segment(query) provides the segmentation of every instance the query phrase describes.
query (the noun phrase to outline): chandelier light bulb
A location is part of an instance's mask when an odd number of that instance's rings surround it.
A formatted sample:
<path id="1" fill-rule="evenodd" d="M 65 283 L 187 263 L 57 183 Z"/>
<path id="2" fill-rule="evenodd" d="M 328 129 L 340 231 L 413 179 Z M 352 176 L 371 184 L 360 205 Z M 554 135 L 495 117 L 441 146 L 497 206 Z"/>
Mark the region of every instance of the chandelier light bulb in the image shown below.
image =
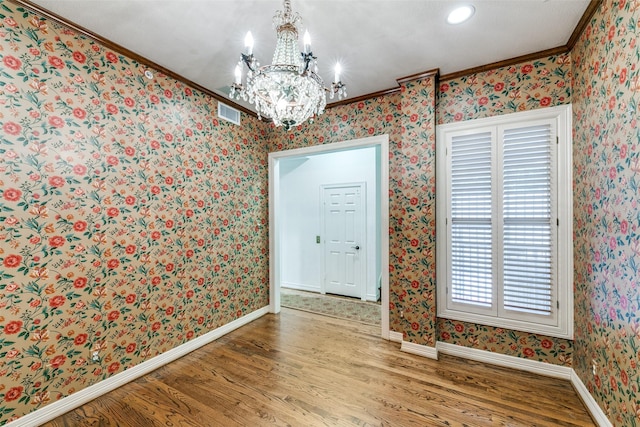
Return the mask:
<path id="1" fill-rule="evenodd" d="M 336 83 L 340 82 L 341 66 L 339 62 L 337 64 L 336 62 L 335 69 L 334 82 Z"/>
<path id="2" fill-rule="evenodd" d="M 237 64 L 235 68 L 235 83 L 239 85 L 241 84 L 242 80 L 242 68 L 240 64 Z"/>
<path id="3" fill-rule="evenodd" d="M 308 30 L 306 31 L 305 32 L 303 37 L 304 49 L 304 53 L 309 53 L 310 49 L 311 39 Z"/>
<path id="4" fill-rule="evenodd" d="M 246 34 L 244 41 L 247 53 L 247 55 L 252 55 L 253 51 L 254 41 L 253 37 L 250 31 Z"/>

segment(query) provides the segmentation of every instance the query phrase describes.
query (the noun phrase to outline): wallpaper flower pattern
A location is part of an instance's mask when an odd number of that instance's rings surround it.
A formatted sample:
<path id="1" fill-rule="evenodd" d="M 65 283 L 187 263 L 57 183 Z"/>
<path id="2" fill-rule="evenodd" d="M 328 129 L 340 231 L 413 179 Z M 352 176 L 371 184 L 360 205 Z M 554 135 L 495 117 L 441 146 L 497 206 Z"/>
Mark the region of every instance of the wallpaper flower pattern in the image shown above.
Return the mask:
<path id="1" fill-rule="evenodd" d="M 639 379 L 640 345 L 639 299 L 637 287 L 638 239 L 637 174 L 640 170 L 638 118 L 640 0 L 605 0 L 572 52 L 442 82 L 437 90 L 435 76 L 402 83 L 400 92 L 330 109 L 315 122 L 287 133 L 245 116 L 240 128 L 215 120 L 215 100 L 162 75 L 147 81 L 142 65 L 72 31 L 0 0 L 0 378 L 0 424 L 82 389 L 267 304 L 267 185 L 266 152 L 328 143 L 383 134 L 390 135 L 390 327 L 412 342 L 432 346 L 437 340 L 573 367 L 616 426 L 640 425 Z M 576 349 L 570 341 L 435 318 L 434 125 L 567 103 L 574 101 Z M 597 376 L 591 375 L 591 363 L 597 365 Z"/>
<path id="2" fill-rule="evenodd" d="M 394 193 L 390 206 L 390 217 L 394 219 L 394 229 L 390 237 L 390 269 L 395 289 L 391 292 L 390 305 L 390 318 L 394 319 L 393 330 L 403 333 L 405 341 L 434 347 L 437 340 L 436 331 L 435 230 L 435 122 L 436 75 L 401 83 L 401 104 L 402 114 L 400 124 L 401 140 L 394 153 L 390 169 L 390 187 Z"/>
<path id="3" fill-rule="evenodd" d="M 614 426 L 640 426 L 640 292 L 638 286 L 640 262 L 640 209 L 638 205 L 640 176 L 640 136 L 638 103 L 640 99 L 640 0 L 605 0 L 589 23 L 573 51 L 574 87 L 573 101 L 574 115 L 574 219 L 575 241 L 574 247 L 576 335 L 573 367 Z"/>
<path id="4" fill-rule="evenodd" d="M 441 82 L 439 87 L 437 109 L 437 120 L 438 124 L 488 117 L 570 103 L 571 99 L 571 58 L 569 54 L 561 54 L 496 69 Z"/>
<path id="5" fill-rule="evenodd" d="M 273 129 L 271 151 L 276 151 L 337 142 L 389 133 L 390 143 L 389 189 L 390 195 L 390 329 L 404 334 L 407 341 L 431 346 L 435 346 L 435 266 L 434 262 L 435 240 L 435 167 L 435 75 L 403 84 L 400 92 L 329 109 L 313 123 L 300 126 L 288 133 L 278 128 Z"/>
<path id="6" fill-rule="evenodd" d="M 35 16 L 8 2 L 0 3 L 0 325 L 0 425 L 118 373 L 268 304 L 267 263 L 267 177 L 265 139 L 267 125 L 245 116 L 242 128 L 215 119 L 216 100 L 158 73 L 152 81 L 144 77 L 144 67 L 132 60 L 113 52 L 59 24 Z"/>
<path id="7" fill-rule="evenodd" d="M 441 82 L 439 86 L 437 106 L 437 120 L 439 124 L 494 116 L 564 104 L 571 102 L 571 62 L 569 54 L 561 54 L 508 66 Z M 453 344 L 565 366 L 572 366 L 573 342 L 569 340 L 441 318 L 437 318 L 438 340 Z"/>

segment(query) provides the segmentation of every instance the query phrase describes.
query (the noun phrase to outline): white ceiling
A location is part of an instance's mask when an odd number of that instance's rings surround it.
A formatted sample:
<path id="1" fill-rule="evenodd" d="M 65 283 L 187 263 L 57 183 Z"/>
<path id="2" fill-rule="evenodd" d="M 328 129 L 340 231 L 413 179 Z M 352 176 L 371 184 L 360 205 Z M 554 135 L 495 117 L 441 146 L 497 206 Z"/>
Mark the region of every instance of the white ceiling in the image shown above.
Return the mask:
<path id="1" fill-rule="evenodd" d="M 444 74 L 565 45 L 589 4 L 587 0 L 292 0 L 292 9 L 303 17 L 302 32 L 307 28 L 312 37 L 312 51 L 318 58 L 320 76 L 327 82 L 333 81 L 333 67 L 338 59 L 343 67 L 342 80 L 347 86 L 351 98 L 397 87 L 396 79 L 437 68 Z M 227 96 L 226 88 L 233 80 L 233 70 L 244 47 L 244 35 L 251 29 L 255 40 L 254 53 L 263 65 L 270 63 L 275 43 L 275 32 L 272 27 L 272 15 L 283 7 L 281 0 L 31 0 L 36 4 L 73 22 L 217 93 Z M 446 16 L 453 7 L 466 3 L 474 4 L 476 12 L 470 21 L 456 26 L 446 23 Z"/>

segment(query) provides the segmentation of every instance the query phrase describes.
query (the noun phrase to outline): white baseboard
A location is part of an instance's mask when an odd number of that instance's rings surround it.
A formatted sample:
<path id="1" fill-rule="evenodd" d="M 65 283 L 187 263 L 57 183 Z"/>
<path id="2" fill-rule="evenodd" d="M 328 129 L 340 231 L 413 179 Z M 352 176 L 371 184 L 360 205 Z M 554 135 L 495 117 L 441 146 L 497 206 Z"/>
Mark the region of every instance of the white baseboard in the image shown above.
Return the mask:
<path id="1" fill-rule="evenodd" d="M 441 342 L 437 342 L 435 348 L 416 344 L 403 341 L 403 334 L 395 331 L 389 331 L 389 341 L 402 343 L 401 350 L 407 352 L 437 360 L 439 352 L 450 355 L 486 363 L 504 367 L 511 368 L 570 381 L 592 417 L 599 427 L 612 427 L 612 423 L 590 393 L 573 368 L 560 366 L 522 358 Z"/>
<path id="2" fill-rule="evenodd" d="M 417 344 L 405 341 L 402 341 L 401 347 L 401 351 L 433 359 L 438 360 L 438 355 L 436 347 L 432 347 L 424 345 Z"/>
<path id="3" fill-rule="evenodd" d="M 378 300 L 377 296 L 375 294 L 371 294 L 367 293 L 365 297 L 365 301 L 372 302 L 377 302 Z"/>
<path id="4" fill-rule="evenodd" d="M 442 342 L 437 342 L 436 349 L 440 352 L 451 355 L 496 365 L 530 372 L 551 377 L 569 380 L 585 405 L 594 421 L 601 427 L 613 427 L 607 417 L 576 373 L 573 368 L 559 366 L 541 362 L 491 352 L 483 350 L 474 349 Z"/>
<path id="5" fill-rule="evenodd" d="M 269 313 L 268 305 L 193 340 L 181 345 L 105 380 L 95 384 L 28 414 L 7 424 L 3 427 L 30 427 L 37 426 L 49 421 L 121 386 L 179 358 Z M 464 358 L 552 377 L 570 380 L 573 386 L 599 427 L 612 427 L 611 423 L 579 377 L 572 368 L 553 365 L 545 363 L 442 342 L 437 342 L 436 347 L 431 347 L 403 341 L 403 333 L 389 331 L 389 341 L 401 343 L 401 351 L 437 360 L 438 352 Z"/>
<path id="6" fill-rule="evenodd" d="M 30 427 L 37 426 L 49 421 L 121 386 L 177 359 L 261 317 L 269 312 L 269 307 L 267 306 L 246 315 L 190 341 L 152 358 L 116 375 L 79 391 L 62 399 L 41 408 L 5 425 L 5 427 Z"/>
<path id="7" fill-rule="evenodd" d="M 296 290 L 312 292 L 319 293 L 321 292 L 321 289 L 319 285 L 310 285 L 298 283 L 288 282 L 281 282 L 281 288 L 286 288 Z"/>
<path id="8" fill-rule="evenodd" d="M 398 332 L 393 331 L 389 331 L 389 340 L 393 342 L 402 343 L 403 341 L 403 334 Z"/>
<path id="9" fill-rule="evenodd" d="M 612 427 L 612 424 L 607 417 L 604 412 L 597 403 L 575 371 L 572 368 L 571 379 L 571 383 L 578 394 L 589 411 L 592 417 L 599 427 Z"/>
<path id="10" fill-rule="evenodd" d="M 316 293 L 321 294 L 321 287 L 318 285 L 309 285 L 300 283 L 288 282 L 281 282 L 281 288 L 296 290 Z M 374 294 L 367 293 L 365 297 L 362 301 L 377 302 L 378 300 L 377 296 Z"/>
<path id="11" fill-rule="evenodd" d="M 546 376 L 570 380 L 571 376 L 572 368 L 511 356 L 452 344 L 442 342 L 438 342 L 436 346 L 437 350 L 445 354 L 505 367 L 511 368 L 534 373 Z"/>
<path id="12" fill-rule="evenodd" d="M 399 332 L 393 331 L 389 331 L 389 340 L 393 342 L 401 343 L 401 351 L 437 360 L 437 352 L 436 348 L 409 342 L 403 340 L 403 334 Z"/>

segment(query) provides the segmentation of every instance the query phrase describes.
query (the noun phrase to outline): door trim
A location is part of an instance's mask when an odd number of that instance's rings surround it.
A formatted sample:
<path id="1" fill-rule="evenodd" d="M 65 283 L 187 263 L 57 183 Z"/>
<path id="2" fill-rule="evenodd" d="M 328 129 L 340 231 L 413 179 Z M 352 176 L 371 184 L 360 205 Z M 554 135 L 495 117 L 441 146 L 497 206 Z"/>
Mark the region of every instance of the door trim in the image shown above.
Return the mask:
<path id="1" fill-rule="evenodd" d="M 281 266 L 279 213 L 280 160 L 292 157 L 357 149 L 371 147 L 379 147 L 380 152 L 378 170 L 380 177 L 380 187 L 378 191 L 380 199 L 380 228 L 379 232 L 380 246 L 381 280 L 381 337 L 389 340 L 389 196 L 389 136 L 386 134 L 372 137 L 289 150 L 268 153 L 268 170 L 269 178 L 268 182 L 269 200 L 269 309 L 271 313 L 279 313 L 281 309 L 280 300 Z"/>
<path id="2" fill-rule="evenodd" d="M 358 243 L 362 249 L 359 254 L 360 258 L 360 293 L 359 298 L 363 301 L 367 301 L 367 292 L 369 280 L 368 274 L 367 249 L 367 232 L 366 228 L 368 215 L 366 195 L 366 182 L 354 182 L 350 183 L 326 184 L 320 185 L 320 214 L 321 224 L 320 231 L 322 234 L 322 270 L 323 278 L 320 285 L 321 294 L 326 294 L 326 239 L 325 224 L 326 218 L 324 205 L 325 201 L 325 190 L 330 189 L 349 187 L 360 187 L 360 204 L 361 209 L 359 221 L 364 231 L 360 237 L 360 242 Z"/>

